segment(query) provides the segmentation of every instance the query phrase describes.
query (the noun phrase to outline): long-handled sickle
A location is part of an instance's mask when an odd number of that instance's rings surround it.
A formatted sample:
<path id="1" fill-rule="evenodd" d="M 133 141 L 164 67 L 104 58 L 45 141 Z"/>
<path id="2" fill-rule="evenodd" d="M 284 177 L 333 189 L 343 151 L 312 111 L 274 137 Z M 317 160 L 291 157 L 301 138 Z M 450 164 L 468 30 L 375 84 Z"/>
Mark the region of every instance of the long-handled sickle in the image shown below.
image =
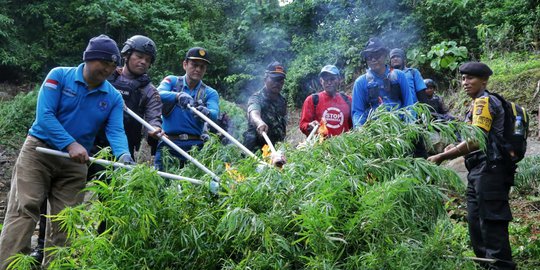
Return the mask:
<path id="1" fill-rule="evenodd" d="M 203 184 L 203 181 L 196 179 L 181 176 L 164 172 L 158 171 L 156 173 L 162 177 L 175 180 L 179 180 L 186 181 L 199 185 Z M 121 163 L 90 157 L 90 161 L 104 166 L 109 166 L 111 165 L 115 167 L 126 168 L 124 169 L 132 170 L 134 166 L 126 165 Z M 40 147 L 36 147 L 36 151 L 43 153 L 52 155 L 60 157 L 70 158 L 69 154 L 64 152 L 59 151 L 47 148 Z"/>
<path id="2" fill-rule="evenodd" d="M 250 156 L 258 159 L 256 155 L 248 149 L 231 135 L 214 122 L 209 118 L 192 106 L 188 104 L 188 108 L 194 113 L 213 127 L 226 137 L 236 145 L 243 151 L 248 155 Z"/>
<path id="3" fill-rule="evenodd" d="M 281 168 L 286 162 L 283 155 L 282 155 L 281 151 L 277 151 L 266 133 L 263 130 L 262 135 L 270 149 L 272 154 L 271 153 L 272 164 L 273 164 L 277 167 Z"/>
<path id="4" fill-rule="evenodd" d="M 319 127 L 319 124 L 317 124 L 312 130 L 306 139 L 306 142 L 308 142 L 312 139 L 314 135 L 317 131 Z"/>
<path id="5" fill-rule="evenodd" d="M 210 184 L 210 190 L 212 193 L 216 193 L 219 185 L 220 179 L 217 175 L 210 170 L 175 144 L 169 139 L 165 136 L 159 134 L 160 139 L 164 141 L 168 145 L 188 160 L 193 163 L 199 168 L 208 174 L 212 177 L 212 181 Z M 151 132 L 155 132 L 155 128 L 131 110 L 126 106 L 124 106 L 124 111 L 125 111 L 143 125 Z"/>

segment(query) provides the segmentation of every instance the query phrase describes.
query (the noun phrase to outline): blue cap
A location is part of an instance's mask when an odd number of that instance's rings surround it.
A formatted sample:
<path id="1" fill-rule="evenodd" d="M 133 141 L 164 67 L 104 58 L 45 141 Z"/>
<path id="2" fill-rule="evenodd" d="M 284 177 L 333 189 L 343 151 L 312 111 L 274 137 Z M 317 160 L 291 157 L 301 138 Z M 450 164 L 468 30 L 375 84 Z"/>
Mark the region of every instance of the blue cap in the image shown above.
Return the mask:
<path id="1" fill-rule="evenodd" d="M 86 49 L 83 54 L 83 61 L 97 60 L 101 60 L 105 61 L 114 62 L 118 65 L 120 60 L 120 52 L 118 48 L 117 43 L 106 35 L 102 35 L 92 38 L 89 42 Z"/>
<path id="2" fill-rule="evenodd" d="M 332 65 L 325 65 L 321 70 L 319 74 L 319 76 L 322 76 L 323 73 L 328 73 L 334 75 L 340 75 L 340 71 L 339 70 L 336 66 Z"/>
<path id="3" fill-rule="evenodd" d="M 209 56 L 207 50 L 203 48 L 199 47 L 194 47 L 190 49 L 187 51 L 185 59 L 197 60 L 201 60 L 207 62 L 208 64 L 212 63 L 209 61 Z"/>

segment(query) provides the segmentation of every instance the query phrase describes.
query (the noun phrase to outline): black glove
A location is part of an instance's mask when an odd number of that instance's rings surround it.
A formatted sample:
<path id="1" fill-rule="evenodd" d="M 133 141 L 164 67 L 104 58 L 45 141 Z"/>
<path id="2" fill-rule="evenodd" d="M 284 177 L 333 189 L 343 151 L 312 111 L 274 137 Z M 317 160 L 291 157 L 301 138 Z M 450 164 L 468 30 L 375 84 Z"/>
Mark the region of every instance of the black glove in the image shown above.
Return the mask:
<path id="1" fill-rule="evenodd" d="M 200 105 L 196 107 L 197 110 L 206 116 L 208 116 L 210 113 L 209 109 L 202 105 Z"/>
<path id="2" fill-rule="evenodd" d="M 206 116 L 208 116 L 210 113 L 209 109 L 202 105 L 200 105 L 196 107 L 196 111 L 197 110 Z M 200 121 L 204 122 L 202 118 L 197 114 L 193 112 L 194 118 Z"/>
<path id="3" fill-rule="evenodd" d="M 120 162 L 126 165 L 134 165 L 136 164 L 129 153 L 125 153 L 119 157 L 118 162 Z"/>
<path id="4" fill-rule="evenodd" d="M 194 99 L 188 94 L 184 92 L 180 92 L 176 97 L 177 105 L 183 108 L 187 108 L 188 104 L 192 106 L 194 102 Z"/>
<path id="5" fill-rule="evenodd" d="M 200 100 L 195 101 L 193 105 L 195 107 L 199 107 L 197 106 L 203 105 L 203 107 L 205 103 L 204 103 L 202 99 L 198 99 Z"/>

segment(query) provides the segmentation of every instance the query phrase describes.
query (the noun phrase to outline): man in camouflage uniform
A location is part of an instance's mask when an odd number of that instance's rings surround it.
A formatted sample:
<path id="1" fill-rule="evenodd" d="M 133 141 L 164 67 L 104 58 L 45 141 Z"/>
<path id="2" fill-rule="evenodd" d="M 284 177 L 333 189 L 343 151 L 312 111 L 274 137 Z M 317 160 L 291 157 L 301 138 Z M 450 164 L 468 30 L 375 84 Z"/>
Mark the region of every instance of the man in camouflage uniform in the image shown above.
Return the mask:
<path id="1" fill-rule="evenodd" d="M 273 143 L 279 142 L 284 140 L 286 135 L 287 113 L 287 104 L 286 100 L 281 94 L 286 76 L 286 72 L 283 66 L 278 62 L 273 62 L 267 66 L 265 74 L 263 89 L 255 93 L 249 98 L 247 111 L 249 122 L 248 130 L 244 134 L 244 143 L 246 147 L 252 151 L 256 151 L 262 148 L 266 143 L 261 134 L 265 131 Z"/>

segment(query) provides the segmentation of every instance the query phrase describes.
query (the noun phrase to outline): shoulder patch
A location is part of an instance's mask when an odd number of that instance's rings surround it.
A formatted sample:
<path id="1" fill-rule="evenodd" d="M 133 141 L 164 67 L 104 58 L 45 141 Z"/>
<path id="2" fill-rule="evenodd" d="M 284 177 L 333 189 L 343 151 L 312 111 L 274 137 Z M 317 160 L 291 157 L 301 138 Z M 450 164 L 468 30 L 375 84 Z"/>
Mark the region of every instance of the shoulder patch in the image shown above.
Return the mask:
<path id="1" fill-rule="evenodd" d="M 493 119 L 493 118 L 489 110 L 489 96 L 478 98 L 474 100 L 472 120 L 472 124 L 481 128 L 486 131 L 490 131 Z"/>
<path id="2" fill-rule="evenodd" d="M 44 86 L 52 89 L 55 90 L 57 89 L 59 82 L 55 80 L 51 79 L 47 79 L 44 85 Z"/>

